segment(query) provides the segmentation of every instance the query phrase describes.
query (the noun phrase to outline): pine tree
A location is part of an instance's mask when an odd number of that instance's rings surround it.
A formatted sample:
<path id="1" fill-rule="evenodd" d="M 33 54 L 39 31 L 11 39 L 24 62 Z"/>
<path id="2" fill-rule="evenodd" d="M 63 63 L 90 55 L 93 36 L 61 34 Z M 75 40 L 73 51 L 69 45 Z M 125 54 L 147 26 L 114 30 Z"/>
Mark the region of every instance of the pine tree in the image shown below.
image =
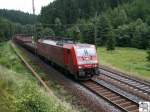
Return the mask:
<path id="1" fill-rule="evenodd" d="M 89 22 L 87 24 L 83 25 L 82 34 L 82 41 L 90 44 L 94 44 L 95 42 L 94 43 L 95 30 L 94 32 L 95 28 L 94 30 L 94 24 Z"/>
<path id="2" fill-rule="evenodd" d="M 79 40 L 80 38 L 80 30 L 78 26 L 75 26 L 74 28 L 73 35 L 75 39 L 75 40 Z"/>
<path id="3" fill-rule="evenodd" d="M 58 18 L 56 18 L 55 21 L 55 25 L 54 29 L 56 36 L 62 36 L 62 32 L 63 30 L 61 20 Z"/>
<path id="4" fill-rule="evenodd" d="M 108 18 L 106 16 L 102 15 L 98 21 L 97 26 L 98 24 L 97 29 L 97 35 L 98 41 L 99 39 L 98 45 L 105 45 L 107 41 L 108 33 L 110 32 L 111 26 L 110 22 Z"/>
<path id="5" fill-rule="evenodd" d="M 49 36 L 54 36 L 55 34 L 53 30 L 54 29 L 48 28 L 44 28 L 42 32 L 42 36 L 44 37 Z"/>
<path id="6" fill-rule="evenodd" d="M 106 46 L 107 50 L 110 51 L 115 50 L 115 42 L 116 44 L 114 33 L 112 29 L 108 34 Z"/>

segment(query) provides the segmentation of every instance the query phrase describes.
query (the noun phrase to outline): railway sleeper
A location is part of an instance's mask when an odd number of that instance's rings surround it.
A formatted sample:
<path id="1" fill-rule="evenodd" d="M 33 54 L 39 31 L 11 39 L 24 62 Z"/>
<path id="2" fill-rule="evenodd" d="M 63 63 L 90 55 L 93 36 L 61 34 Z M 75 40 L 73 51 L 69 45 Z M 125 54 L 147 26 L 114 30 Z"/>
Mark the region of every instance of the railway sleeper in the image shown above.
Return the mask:
<path id="1" fill-rule="evenodd" d="M 94 84 L 90 82 L 86 82 L 86 85 L 91 86 L 99 86 L 96 84 Z"/>
<path id="2" fill-rule="evenodd" d="M 124 108 L 129 111 L 134 110 L 138 108 L 136 105 L 131 105 Z"/>
<path id="3" fill-rule="evenodd" d="M 146 85 L 139 85 L 140 88 L 144 87 Z"/>
<path id="4" fill-rule="evenodd" d="M 112 93 L 110 94 L 104 96 L 106 96 L 110 98 L 115 97 L 119 97 L 115 95 L 117 94 Z"/>
<path id="5" fill-rule="evenodd" d="M 104 95 L 106 98 L 107 96 L 113 94 L 110 92 L 106 93 Z"/>
<path id="6" fill-rule="evenodd" d="M 136 84 L 136 82 L 132 82 L 127 80 L 121 79 L 123 80 L 119 80 L 125 83 L 132 84 Z"/>
<path id="7" fill-rule="evenodd" d="M 106 95 L 106 96 L 111 98 L 116 97 L 116 94 L 112 93 L 113 94 Z"/>
<path id="8" fill-rule="evenodd" d="M 106 92 L 108 92 L 108 90 L 104 90 L 106 89 L 98 91 L 98 92 L 102 94 Z"/>
<path id="9" fill-rule="evenodd" d="M 109 94 L 112 94 L 112 92 L 108 91 L 104 92 L 103 91 L 102 95 L 106 95 L 105 96 Z"/>
<path id="10" fill-rule="evenodd" d="M 146 89 L 150 88 L 150 87 L 146 86 L 144 87 L 142 87 L 142 89 Z"/>
<path id="11" fill-rule="evenodd" d="M 105 92 L 107 90 L 103 89 L 98 89 L 97 87 L 96 91 L 99 93 Z"/>
<path id="12" fill-rule="evenodd" d="M 120 98 L 119 96 L 116 96 L 109 99 L 112 101 L 114 101 Z"/>
<path id="13" fill-rule="evenodd" d="M 127 100 L 125 99 L 117 99 L 119 100 L 115 100 L 112 102 L 117 104 L 119 103 L 124 102 Z"/>
<path id="14" fill-rule="evenodd" d="M 93 84 L 87 84 L 85 85 L 91 88 L 98 88 L 98 86 Z"/>
<path id="15" fill-rule="evenodd" d="M 103 90 L 103 88 L 96 86 L 98 87 L 93 87 L 94 90 Z"/>
<path id="16" fill-rule="evenodd" d="M 146 90 L 150 92 L 150 89 L 148 89 Z"/>
<path id="17" fill-rule="evenodd" d="M 129 83 L 131 82 L 128 83 L 131 84 L 137 87 L 140 85 L 139 83 L 135 82 L 131 83 L 133 82 Z"/>
<path id="18" fill-rule="evenodd" d="M 123 102 L 125 103 L 120 103 L 120 106 L 123 107 L 130 106 L 131 102 Z"/>
<path id="19" fill-rule="evenodd" d="M 139 112 L 139 109 L 137 109 L 129 111 L 130 112 Z"/>

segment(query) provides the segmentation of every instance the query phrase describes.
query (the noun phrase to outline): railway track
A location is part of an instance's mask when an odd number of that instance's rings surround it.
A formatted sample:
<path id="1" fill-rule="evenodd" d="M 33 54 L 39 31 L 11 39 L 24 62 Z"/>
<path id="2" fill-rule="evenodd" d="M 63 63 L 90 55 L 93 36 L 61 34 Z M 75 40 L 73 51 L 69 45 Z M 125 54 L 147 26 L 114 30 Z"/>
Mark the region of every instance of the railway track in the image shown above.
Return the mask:
<path id="1" fill-rule="evenodd" d="M 138 103 L 134 101 L 123 95 L 122 95 L 118 92 L 116 92 L 110 89 L 104 85 L 100 84 L 98 81 L 93 78 L 92 80 L 88 81 L 82 82 L 82 86 L 83 85 L 91 91 L 101 97 L 109 102 L 113 105 L 118 108 L 122 111 L 129 112 L 138 112 Z M 117 78 L 114 75 L 115 75 L 114 73 L 113 77 L 113 78 Z M 48 89 L 48 87 L 44 87 L 47 89 Z M 45 83 L 43 82 L 39 81 L 42 83 Z M 124 77 L 119 76 L 122 78 Z M 46 86 L 45 84 L 42 85 Z"/>
<path id="2" fill-rule="evenodd" d="M 128 76 L 125 76 L 125 74 L 123 74 L 119 72 L 119 73 L 115 71 L 110 70 L 105 68 L 100 68 L 101 74 L 101 75 L 97 78 L 101 80 L 105 80 L 105 81 L 119 87 L 120 88 L 129 92 L 140 97 L 144 100 L 150 101 L 150 83 L 138 80 L 139 79 L 135 79 Z"/>
<path id="3" fill-rule="evenodd" d="M 107 107 L 107 105 L 103 104 L 106 106 L 104 106 L 106 108 L 102 108 L 104 107 L 102 106 L 100 105 L 102 104 L 96 101 L 94 101 L 98 99 L 94 99 L 88 96 L 90 94 L 85 95 L 83 91 L 81 93 L 80 89 L 76 88 L 71 89 L 72 85 L 74 87 L 70 82 L 67 82 L 67 80 L 62 79 L 62 76 L 60 80 L 59 78 L 60 78 L 58 74 L 56 75 L 55 73 L 52 69 L 52 72 L 51 70 L 43 60 L 39 60 L 38 58 L 38 61 L 36 60 L 37 56 L 36 56 L 27 50 L 22 47 L 15 44 L 16 43 L 11 43 L 11 45 L 13 49 L 25 65 L 33 74 L 39 81 L 40 85 L 41 83 L 43 87 L 44 85 L 44 87 L 49 93 L 52 98 L 53 93 L 52 92 L 49 88 L 47 85 L 47 83 L 43 80 L 44 79 L 40 77 L 32 67 L 33 66 L 29 64 L 22 55 L 22 54 L 19 53 L 17 49 L 23 50 L 23 53 L 24 51 L 26 55 L 27 53 L 28 58 L 32 60 L 32 62 L 37 64 L 37 66 L 38 66 L 42 69 L 43 69 L 46 74 L 51 75 L 53 74 L 53 71 L 54 73 L 54 78 L 55 76 L 54 80 L 58 80 L 56 81 L 57 83 L 62 82 L 59 84 L 67 86 L 67 89 L 69 92 L 72 91 L 74 96 L 75 96 L 80 99 L 78 100 L 80 101 L 75 101 L 78 102 L 80 105 L 80 103 L 91 110 L 95 112 L 99 112 L 100 109 L 103 112 L 110 112 L 111 108 Z M 48 72 L 49 70 L 50 72 Z M 78 90 L 75 90 L 76 89 Z M 52 96 L 51 94 L 52 93 Z M 82 107 L 83 109 L 83 106 Z"/>
<path id="4" fill-rule="evenodd" d="M 137 103 L 130 99 L 125 96 L 122 95 L 118 92 L 116 92 L 101 84 L 100 84 L 97 80 L 93 79 L 88 81 L 82 82 L 82 86 L 83 85 L 88 89 L 97 95 L 108 101 L 110 103 L 121 110 L 121 111 L 128 112 L 136 112 L 140 111 L 138 109 L 138 103 Z"/>

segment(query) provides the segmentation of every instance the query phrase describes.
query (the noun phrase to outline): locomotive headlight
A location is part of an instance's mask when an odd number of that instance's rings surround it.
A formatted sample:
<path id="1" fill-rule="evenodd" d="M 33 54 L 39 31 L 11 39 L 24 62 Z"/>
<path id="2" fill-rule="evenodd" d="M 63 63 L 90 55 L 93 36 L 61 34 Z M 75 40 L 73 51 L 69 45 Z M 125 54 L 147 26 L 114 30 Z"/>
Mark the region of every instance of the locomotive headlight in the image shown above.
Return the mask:
<path id="1" fill-rule="evenodd" d="M 97 59 L 95 62 L 96 63 L 98 63 Z"/>
<path id="2" fill-rule="evenodd" d="M 79 69 L 82 69 L 82 66 L 78 66 Z"/>
<path id="3" fill-rule="evenodd" d="M 94 67 L 97 67 L 97 64 L 95 64 Z"/>
<path id="4" fill-rule="evenodd" d="M 98 65 L 97 64 L 93 64 L 93 67 L 97 67 Z"/>

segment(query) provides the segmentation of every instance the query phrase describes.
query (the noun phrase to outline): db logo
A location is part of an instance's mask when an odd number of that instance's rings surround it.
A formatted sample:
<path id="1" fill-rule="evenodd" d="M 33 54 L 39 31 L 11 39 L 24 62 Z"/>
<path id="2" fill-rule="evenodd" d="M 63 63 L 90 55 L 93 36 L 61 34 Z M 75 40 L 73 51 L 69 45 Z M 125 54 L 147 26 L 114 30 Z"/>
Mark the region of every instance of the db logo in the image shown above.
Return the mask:
<path id="1" fill-rule="evenodd" d="M 150 112 L 150 102 L 139 102 L 139 112 Z"/>

